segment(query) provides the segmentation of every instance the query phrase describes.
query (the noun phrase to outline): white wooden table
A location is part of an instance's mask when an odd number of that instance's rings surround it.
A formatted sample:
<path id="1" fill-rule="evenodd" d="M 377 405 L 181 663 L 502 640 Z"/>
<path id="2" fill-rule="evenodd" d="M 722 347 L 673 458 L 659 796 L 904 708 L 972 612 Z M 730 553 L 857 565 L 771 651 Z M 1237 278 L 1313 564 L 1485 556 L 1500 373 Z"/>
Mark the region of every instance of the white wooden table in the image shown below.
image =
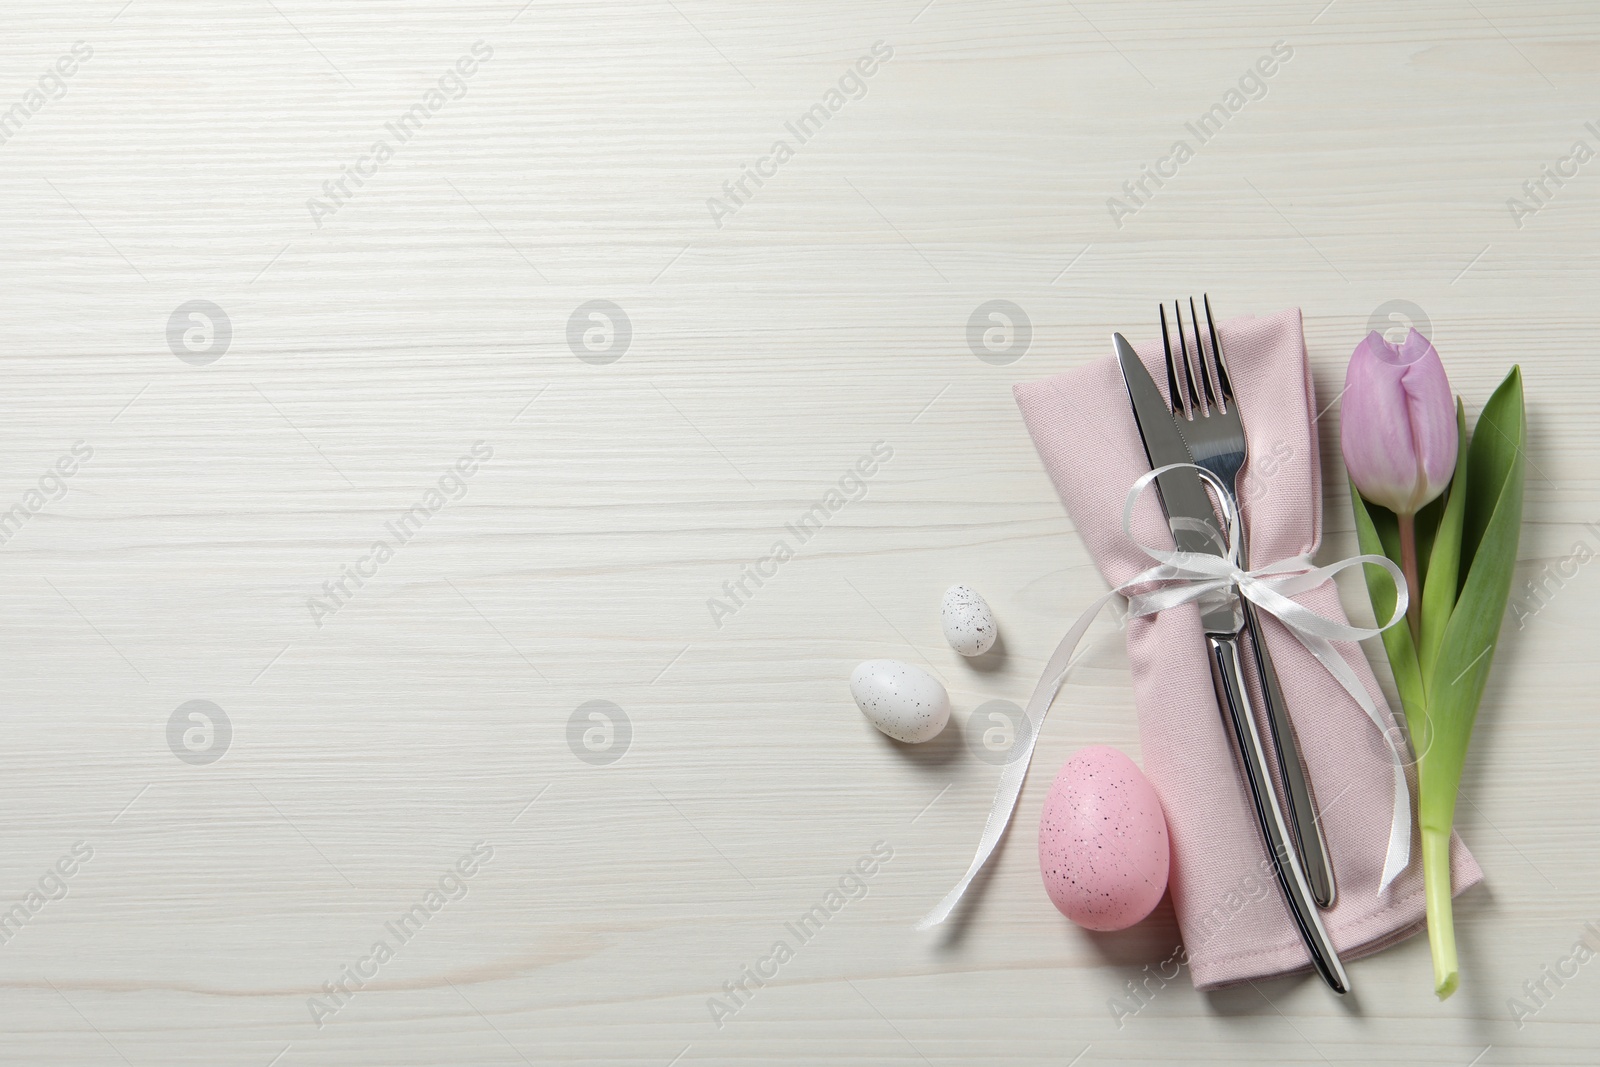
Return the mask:
<path id="1" fill-rule="evenodd" d="M 0 757 L 0 912 L 23 906 L 0 946 L 0 1062 L 34 1065 L 877 1064 L 1591 1064 L 1600 1059 L 1600 962 L 1587 964 L 1519 1027 L 1507 1005 L 1597 919 L 1595 649 L 1600 453 L 1592 353 L 1600 336 L 1600 163 L 1572 157 L 1574 141 L 1599 151 L 1600 11 L 1579 2 L 1140 4 L 944 0 L 844 3 L 198 0 L 11 1 L 4 12 L 0 90 L 0 514 L 17 507 L 0 550 L 5 732 Z M 1112 328 L 1148 335 L 1156 301 L 1204 288 L 1227 314 L 1300 306 L 1324 399 L 1370 321 L 1423 317 L 1473 412 L 1514 359 L 1525 367 L 1531 434 L 1522 582 L 1545 580 L 1547 606 L 1507 629 L 1476 733 L 1458 822 L 1488 875 L 1457 907 L 1464 986 L 1440 1005 L 1421 939 L 1353 965 L 1350 1004 L 1301 979 L 1199 996 L 1180 975 L 1118 1027 L 1108 1003 L 1177 943 L 1170 907 L 1121 936 L 1093 936 L 1066 923 L 1044 898 L 1031 837 L 1046 784 L 1072 750 L 1097 742 L 1139 752 L 1120 637 L 1104 623 L 1042 739 L 1012 838 L 954 938 L 909 929 L 967 862 L 997 775 L 967 747 L 966 716 L 988 699 L 1020 701 L 1068 621 L 1102 589 L 1024 433 L 1009 387 L 1103 354 Z M 848 670 L 877 655 L 932 665 L 957 707 L 947 738 L 910 752 L 873 733 L 848 698 Z M 972 670 L 942 644 L 935 607 L 956 581 L 979 588 L 999 614 L 1007 654 L 996 669 Z M 877 843 L 893 857 L 804 945 L 785 931 Z M 881 440 L 893 455 L 804 545 L 785 530 Z M 1331 557 L 1353 550 L 1332 408 L 1323 421 Z M 710 1004 L 783 938 L 798 946 L 774 977 L 719 1019 Z M 995 299 L 1022 308 L 1032 333 L 969 341 L 969 317 Z M 782 538 L 796 549 L 725 611 L 710 607 Z M 1228 117 L 1201 142 L 1187 127 L 1219 102 Z"/>

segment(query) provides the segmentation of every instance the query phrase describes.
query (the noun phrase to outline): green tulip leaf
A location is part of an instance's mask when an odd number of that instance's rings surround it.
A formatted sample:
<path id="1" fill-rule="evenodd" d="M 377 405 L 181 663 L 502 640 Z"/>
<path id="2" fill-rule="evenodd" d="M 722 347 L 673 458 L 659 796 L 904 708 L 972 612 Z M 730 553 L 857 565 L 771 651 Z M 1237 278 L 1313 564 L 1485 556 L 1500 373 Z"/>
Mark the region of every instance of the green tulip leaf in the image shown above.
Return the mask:
<path id="1" fill-rule="evenodd" d="M 1524 461 L 1525 431 L 1520 367 L 1515 366 L 1488 401 L 1480 415 L 1469 462 L 1470 477 L 1479 485 L 1496 487 L 1493 491 L 1469 493 L 1464 520 L 1461 559 L 1463 587 L 1470 572 L 1471 565 L 1499 504 L 1498 489 L 1504 486 L 1513 465 Z"/>
<path id="2" fill-rule="evenodd" d="M 1460 559 L 1464 573 L 1457 602 L 1449 618 L 1427 690 L 1432 741 L 1420 760 L 1421 790 L 1419 813 L 1423 828 L 1448 834 L 1471 732 L 1501 628 L 1516 563 L 1524 494 L 1526 430 L 1521 370 L 1515 366 L 1484 407 L 1473 434 L 1466 463 L 1467 480 Z"/>
<path id="3" fill-rule="evenodd" d="M 1449 620 L 1456 604 L 1462 531 L 1469 486 L 1468 463 L 1468 442 L 1464 406 L 1458 396 L 1456 413 L 1459 445 L 1455 470 L 1445 497 L 1446 502 L 1432 542 L 1421 597 L 1419 661 L 1425 688 L 1430 686 Z"/>

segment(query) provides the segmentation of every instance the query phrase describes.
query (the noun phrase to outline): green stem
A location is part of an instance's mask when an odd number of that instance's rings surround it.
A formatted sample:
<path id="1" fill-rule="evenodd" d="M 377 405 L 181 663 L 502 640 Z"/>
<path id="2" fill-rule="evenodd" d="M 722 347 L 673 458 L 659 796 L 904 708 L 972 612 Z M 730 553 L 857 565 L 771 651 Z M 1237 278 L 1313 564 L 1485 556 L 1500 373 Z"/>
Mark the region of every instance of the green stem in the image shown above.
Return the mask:
<path id="1" fill-rule="evenodd" d="M 1422 601 L 1422 590 L 1419 576 L 1414 513 L 1402 513 L 1397 515 L 1400 540 L 1401 564 L 1408 590 L 1408 604 L 1406 613 L 1414 647 L 1420 649 L 1420 617 Z"/>
<path id="2" fill-rule="evenodd" d="M 1453 925 L 1450 849 L 1450 831 L 1423 827 L 1422 834 L 1423 862 L 1425 881 L 1427 926 L 1434 967 L 1436 994 L 1442 1001 L 1454 993 L 1459 984 L 1459 973 Z"/>

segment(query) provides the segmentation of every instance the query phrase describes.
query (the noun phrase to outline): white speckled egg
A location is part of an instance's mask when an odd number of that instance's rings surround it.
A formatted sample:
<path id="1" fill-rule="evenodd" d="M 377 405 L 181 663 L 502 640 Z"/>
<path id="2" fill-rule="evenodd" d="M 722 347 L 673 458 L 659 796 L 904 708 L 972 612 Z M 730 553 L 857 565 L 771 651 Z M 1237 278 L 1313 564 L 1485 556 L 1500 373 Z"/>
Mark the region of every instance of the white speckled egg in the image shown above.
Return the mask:
<path id="1" fill-rule="evenodd" d="M 949 721 L 950 705 L 946 691 L 939 681 L 922 669 L 897 661 L 882 659 L 862 662 L 854 670 L 850 678 L 851 693 L 862 713 L 881 732 L 899 741 L 915 744 L 930 740 L 941 732 Z"/>
<path id="2" fill-rule="evenodd" d="M 1168 832 L 1159 798 L 1141 771 L 1124 753 L 1104 745 L 1081 749 L 1065 763 L 1045 799 L 1039 826 L 1039 862 L 1048 895 L 1061 912 L 1078 924 L 1097 931 L 1120 931 L 1144 919 L 1154 908 L 1167 888 L 1170 860 Z"/>
<path id="3" fill-rule="evenodd" d="M 997 635 L 995 620 L 989 606 L 980 594 L 965 585 L 956 585 L 947 590 L 942 600 L 941 611 L 944 635 L 951 647 L 964 656 L 971 657 L 983 654 L 993 646 Z"/>

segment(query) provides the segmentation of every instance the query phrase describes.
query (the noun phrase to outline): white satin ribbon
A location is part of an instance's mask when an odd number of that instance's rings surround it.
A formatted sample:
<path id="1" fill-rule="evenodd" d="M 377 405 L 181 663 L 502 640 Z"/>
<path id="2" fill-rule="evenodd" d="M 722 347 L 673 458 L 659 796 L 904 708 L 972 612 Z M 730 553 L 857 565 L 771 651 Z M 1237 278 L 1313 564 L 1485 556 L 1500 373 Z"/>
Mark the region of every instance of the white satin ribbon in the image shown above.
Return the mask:
<path id="1" fill-rule="evenodd" d="M 967 871 L 946 897 L 915 926 L 924 931 L 945 921 L 998 845 L 1010 822 L 1044 719 L 1072 664 L 1071 656 L 1102 608 L 1116 596 L 1127 596 L 1129 617 L 1142 617 L 1189 602 L 1215 599 L 1233 590 L 1279 620 L 1354 699 L 1383 738 L 1392 761 L 1394 794 L 1390 837 L 1378 893 L 1382 894 L 1409 862 L 1411 827 L 1409 794 L 1402 757 L 1379 710 L 1347 662 L 1332 645 L 1332 641 L 1361 641 L 1375 636 L 1404 618 L 1410 596 L 1401 568 L 1382 555 L 1356 555 L 1319 568 L 1304 554 L 1248 571 L 1239 568 L 1240 524 L 1230 498 L 1214 475 L 1196 465 L 1181 463 L 1164 466 L 1139 477 L 1128 491 L 1123 514 L 1123 530 L 1131 542 L 1157 564 L 1098 598 L 1077 620 L 1051 656 L 1024 710 L 1031 724 L 1021 749 L 1006 763 L 977 851 Z M 1161 473 L 1191 467 L 1212 485 L 1223 507 L 1229 542 L 1227 556 L 1156 549 L 1138 542 L 1132 535 L 1132 513 L 1139 496 Z M 1398 599 L 1391 619 L 1377 627 L 1357 627 L 1322 616 L 1289 597 L 1321 585 L 1343 569 L 1369 563 L 1386 568 L 1394 579 Z M 1163 583 L 1159 589 L 1135 592 L 1154 583 Z"/>

